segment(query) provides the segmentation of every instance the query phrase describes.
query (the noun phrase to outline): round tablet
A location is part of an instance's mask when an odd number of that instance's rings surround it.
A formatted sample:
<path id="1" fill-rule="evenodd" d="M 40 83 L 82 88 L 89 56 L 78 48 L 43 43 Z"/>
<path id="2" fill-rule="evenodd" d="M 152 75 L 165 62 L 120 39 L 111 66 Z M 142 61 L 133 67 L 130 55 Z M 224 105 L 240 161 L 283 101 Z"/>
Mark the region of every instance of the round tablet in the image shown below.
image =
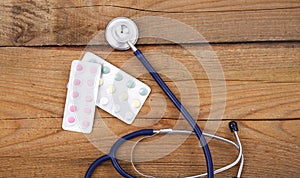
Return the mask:
<path id="1" fill-rule="evenodd" d="M 129 121 L 132 120 L 133 117 L 133 113 L 129 112 L 126 112 L 125 115 L 125 119 Z"/>
<path id="2" fill-rule="evenodd" d="M 122 92 L 121 94 L 120 92 L 119 99 L 119 100 L 124 101 L 126 101 L 128 98 L 128 94 L 126 92 Z"/>
<path id="3" fill-rule="evenodd" d="M 117 81 L 121 81 L 123 79 L 123 75 L 121 73 L 117 73 L 115 76 L 115 80 Z"/>
<path id="4" fill-rule="evenodd" d="M 102 105 L 106 105 L 110 102 L 109 101 L 107 97 L 102 97 L 100 100 L 100 104 Z"/>
<path id="5" fill-rule="evenodd" d="M 109 85 L 107 88 L 107 93 L 109 94 L 113 94 L 115 91 L 115 87 L 113 85 Z"/>
<path id="6" fill-rule="evenodd" d="M 85 100 L 86 102 L 90 102 L 93 101 L 93 97 L 88 95 L 89 96 L 86 96 Z"/>
<path id="7" fill-rule="evenodd" d="M 141 105 L 141 102 L 140 101 L 136 99 L 135 101 L 134 99 L 131 105 L 132 107 L 137 108 Z"/>
<path id="8" fill-rule="evenodd" d="M 98 63 L 97 60 L 98 59 L 92 58 L 88 61 L 94 63 Z"/>
<path id="9" fill-rule="evenodd" d="M 94 85 L 94 80 L 90 79 L 88 81 L 87 79 L 87 84 L 89 87 L 93 87 Z"/>
<path id="10" fill-rule="evenodd" d="M 71 117 L 68 117 L 68 121 L 71 125 L 72 124 L 75 122 L 75 118 L 73 116 L 69 116 Z"/>
<path id="11" fill-rule="evenodd" d="M 134 88 L 135 86 L 135 82 L 131 80 L 129 80 L 126 85 L 128 88 Z"/>
<path id="12" fill-rule="evenodd" d="M 82 71 L 83 70 L 83 66 L 80 64 L 79 63 L 76 67 L 77 72 L 78 71 Z"/>
<path id="13" fill-rule="evenodd" d="M 75 86 L 79 86 L 81 82 L 79 79 L 74 79 L 73 84 Z"/>
<path id="14" fill-rule="evenodd" d="M 103 83 L 103 79 L 99 79 L 99 86 L 102 86 L 104 82 Z"/>
<path id="15" fill-rule="evenodd" d="M 90 125 L 90 122 L 86 120 L 85 119 L 82 123 L 82 126 L 86 128 L 87 127 Z"/>
<path id="16" fill-rule="evenodd" d="M 117 104 L 113 106 L 113 111 L 116 113 L 120 112 L 121 108 L 120 105 Z"/>
<path id="17" fill-rule="evenodd" d="M 73 91 L 72 93 L 72 97 L 75 98 L 76 98 L 80 95 L 79 94 L 77 91 Z"/>
<path id="18" fill-rule="evenodd" d="M 90 72 L 93 74 L 95 74 L 97 72 L 97 68 L 93 66 L 93 67 L 90 68 Z"/>
<path id="19" fill-rule="evenodd" d="M 91 108 L 87 107 L 86 108 L 85 106 L 84 111 L 86 114 L 90 114 L 92 112 Z"/>
<path id="20" fill-rule="evenodd" d="M 77 111 L 77 107 L 75 105 L 71 105 L 69 108 L 70 111 L 73 112 Z"/>
<path id="21" fill-rule="evenodd" d="M 143 96 L 147 95 L 148 92 L 146 88 L 142 88 L 139 90 L 139 94 Z"/>
<path id="22" fill-rule="evenodd" d="M 104 74 L 108 74 L 110 72 L 110 68 L 106 66 L 103 66 L 102 69 L 102 73 Z"/>

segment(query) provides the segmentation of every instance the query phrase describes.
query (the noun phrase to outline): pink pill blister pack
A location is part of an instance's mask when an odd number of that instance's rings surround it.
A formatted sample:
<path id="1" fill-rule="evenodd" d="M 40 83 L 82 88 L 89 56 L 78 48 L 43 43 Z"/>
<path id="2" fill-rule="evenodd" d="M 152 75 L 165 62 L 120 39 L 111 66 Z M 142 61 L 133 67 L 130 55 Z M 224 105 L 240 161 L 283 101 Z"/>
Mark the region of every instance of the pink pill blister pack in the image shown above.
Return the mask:
<path id="1" fill-rule="evenodd" d="M 72 63 L 70 72 L 68 88 L 63 119 L 62 128 L 66 130 L 85 133 L 90 133 L 92 130 L 94 120 L 95 108 L 96 97 L 98 93 L 98 83 L 100 78 L 101 70 L 101 65 L 96 63 L 87 62 L 76 60 L 75 59 Z"/>
<path id="2" fill-rule="evenodd" d="M 130 75 L 113 65 L 101 58 L 92 53 L 88 52 L 83 56 L 82 61 L 92 62 L 97 63 L 102 65 L 102 71 L 101 76 L 99 82 L 99 89 L 97 98 L 96 103 L 97 106 L 116 117 L 122 121 L 128 124 L 132 123 L 136 117 L 142 106 L 151 92 L 151 88 L 149 86 Z"/>

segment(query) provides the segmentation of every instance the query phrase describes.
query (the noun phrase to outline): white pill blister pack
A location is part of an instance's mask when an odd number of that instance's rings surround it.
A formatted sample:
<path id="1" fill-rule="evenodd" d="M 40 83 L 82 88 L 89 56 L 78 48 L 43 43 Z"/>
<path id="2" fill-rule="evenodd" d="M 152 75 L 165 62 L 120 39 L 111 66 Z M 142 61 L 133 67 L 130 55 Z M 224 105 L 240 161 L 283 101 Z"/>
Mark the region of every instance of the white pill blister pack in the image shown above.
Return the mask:
<path id="1" fill-rule="evenodd" d="M 83 56 L 82 61 L 92 62 L 97 63 L 102 65 L 102 71 L 101 76 L 99 82 L 99 88 L 96 103 L 97 106 L 116 117 L 124 122 L 128 124 L 132 123 L 149 95 L 152 89 L 147 85 L 113 65 L 101 58 L 92 53 L 88 52 Z"/>
<path id="2" fill-rule="evenodd" d="M 77 132 L 90 133 L 92 130 L 94 119 L 96 103 L 96 97 L 98 93 L 98 83 L 100 78 L 101 70 L 101 65 L 96 63 L 86 62 L 77 60 L 73 60 L 71 67 L 66 100 L 63 120 L 62 127 L 65 130 L 73 131 Z"/>

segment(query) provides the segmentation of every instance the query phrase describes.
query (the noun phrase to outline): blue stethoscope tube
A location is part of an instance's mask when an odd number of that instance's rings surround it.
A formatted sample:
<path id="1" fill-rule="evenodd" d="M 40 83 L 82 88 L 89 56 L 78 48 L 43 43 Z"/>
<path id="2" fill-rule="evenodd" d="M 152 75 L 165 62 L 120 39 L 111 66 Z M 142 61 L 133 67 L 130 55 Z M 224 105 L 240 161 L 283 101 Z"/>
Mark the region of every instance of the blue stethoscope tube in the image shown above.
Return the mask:
<path id="1" fill-rule="evenodd" d="M 214 178 L 214 173 L 213 164 L 211 154 L 207 143 L 203 135 L 201 130 L 197 124 L 189 113 L 172 92 L 152 66 L 142 53 L 141 51 L 137 49 L 131 44 L 130 45 L 134 52 L 134 54 L 140 61 L 148 71 L 165 93 L 170 99 L 186 119 L 189 123 L 193 129 L 199 140 L 203 150 L 205 156 L 207 168 L 208 178 Z M 143 135 L 153 135 L 154 133 L 152 129 L 145 129 L 133 132 L 123 137 L 116 142 L 111 149 L 110 153 L 99 158 L 91 164 L 89 168 L 86 173 L 85 178 L 89 178 L 92 174 L 95 168 L 103 162 L 109 160 L 110 160 L 117 171 L 123 176 L 127 178 L 135 178 L 122 169 L 118 162 L 116 158 L 116 152 L 120 145 L 124 143 L 127 140 Z"/>
<path id="2" fill-rule="evenodd" d="M 156 134 L 155 133 L 153 129 L 142 129 L 128 134 L 119 139 L 112 147 L 109 154 L 107 155 L 105 155 L 99 158 L 92 163 L 88 169 L 85 175 L 85 178 L 90 178 L 93 172 L 96 168 L 98 166 L 102 163 L 106 161 L 111 160 L 112 163 L 114 167 L 118 172 L 118 173 L 124 177 L 129 178 L 133 178 L 135 177 L 129 174 L 124 170 L 121 167 L 118 162 L 116 158 L 116 153 L 118 149 L 122 144 L 128 140 L 141 136 L 152 135 Z"/>
<path id="3" fill-rule="evenodd" d="M 197 124 L 189 113 L 176 97 L 173 93 L 161 78 L 159 75 L 152 66 L 139 49 L 133 48 L 134 52 L 134 54 L 140 61 L 148 71 L 162 89 L 164 92 L 174 104 L 177 108 L 183 115 L 189 123 L 193 129 L 199 140 L 203 150 L 205 156 L 207 167 L 208 178 L 213 178 L 214 174 L 213 163 L 211 155 L 210 150 L 201 130 Z"/>

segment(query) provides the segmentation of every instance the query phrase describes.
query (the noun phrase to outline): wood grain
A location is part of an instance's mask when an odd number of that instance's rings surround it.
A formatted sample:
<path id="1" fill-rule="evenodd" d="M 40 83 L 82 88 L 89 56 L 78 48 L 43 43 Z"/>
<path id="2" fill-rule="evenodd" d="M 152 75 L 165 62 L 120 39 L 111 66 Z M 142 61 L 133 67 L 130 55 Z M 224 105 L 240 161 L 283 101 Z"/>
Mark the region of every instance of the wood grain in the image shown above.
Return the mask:
<path id="1" fill-rule="evenodd" d="M 226 104 L 226 108 L 222 119 L 231 119 L 235 118 L 246 119 L 267 119 L 298 118 L 300 112 L 299 107 L 300 97 L 300 75 L 299 44 L 295 43 L 291 45 L 265 45 L 254 46 L 248 45 L 231 45 L 227 46 L 217 45 L 213 46 L 223 69 L 225 78 L 208 78 L 203 67 L 189 51 L 176 46 L 146 47 L 141 48 L 149 59 L 162 75 L 164 79 L 170 87 L 192 113 L 201 120 L 208 118 L 212 105 L 219 105 L 225 98 L 220 98 L 213 104 L 210 81 L 226 81 Z M 0 112 L 0 118 L 28 118 L 51 117 L 62 117 L 70 65 L 72 60 L 79 59 L 84 52 L 82 48 L 0 48 L 0 54 L 3 60 L 0 61 L 0 101 L 1 105 Z M 130 52 L 112 52 L 106 47 L 96 47 L 93 51 L 101 56 L 107 56 L 107 60 L 131 74 L 137 77 L 149 85 L 154 86 L 142 114 L 163 107 L 163 102 L 167 107 L 163 116 L 167 118 L 178 118 L 178 112 L 169 100 L 165 99 L 164 95 L 150 76 Z M 174 71 L 174 64 L 169 71 L 171 61 L 177 62 L 181 65 Z M 199 49 L 204 53 L 211 53 L 196 46 L 190 46 L 190 51 Z M 149 114 L 148 118 L 156 118 L 155 114 Z M 213 68 L 210 70 L 222 71 Z M 110 117 L 104 113 L 104 117 Z M 200 111 L 198 104 L 200 100 Z"/>
<path id="2" fill-rule="evenodd" d="M 6 0 L 0 2 L 0 177 L 83 177 L 89 165 L 98 157 L 108 152 L 115 140 L 127 133 L 143 128 L 166 128 L 190 129 L 190 127 L 147 72 L 130 51 L 114 51 L 105 44 L 104 33 L 105 27 L 112 18 L 122 16 L 133 18 L 139 27 L 140 37 L 138 45 L 171 89 L 186 107 L 204 131 L 234 140 L 234 136 L 228 129 L 228 120 L 237 120 L 240 128 L 239 134 L 243 145 L 245 161 L 242 177 L 288 177 L 295 178 L 300 176 L 300 118 L 300 34 L 300 0 L 254 0 L 250 1 L 166 0 L 137 1 L 133 0 L 122 1 L 118 0 Z M 97 110 L 92 134 L 87 135 L 62 130 L 61 125 L 70 65 L 72 60 L 80 59 L 85 51 L 91 51 L 151 86 L 152 91 L 134 123 L 130 125 L 125 124 L 100 109 Z M 134 154 L 137 168 L 144 173 L 158 177 L 182 177 L 206 171 L 204 156 L 194 135 L 169 135 L 149 138 L 139 144 Z M 237 152 L 233 147 L 214 140 L 208 140 L 216 169 L 235 160 Z M 117 155 L 124 169 L 138 177 L 129 163 L 131 147 L 135 142 L 128 142 L 122 146 Z M 94 177 L 120 177 L 109 162 L 96 169 Z M 237 166 L 215 177 L 232 177 L 236 175 Z M 159 20 L 151 21 L 150 16 L 170 19 L 169 23 Z M 200 33 L 203 37 L 193 34 L 193 30 Z M 176 20 L 187 25 L 177 24 Z M 148 34 L 156 34 L 154 38 Z"/>
<path id="3" fill-rule="evenodd" d="M 30 177 L 34 176 L 39 177 L 83 177 L 88 166 L 93 160 L 101 155 L 108 150 L 114 137 L 102 132 L 86 136 L 79 134 L 60 130 L 61 118 L 40 118 L 38 119 L 13 119 L 1 120 L 1 132 L 0 150 L 1 154 L 0 169 L 1 175 L 6 176 Z M 283 177 L 288 174 L 290 178 L 299 176 L 299 145 L 300 143 L 299 120 L 284 121 L 239 121 L 240 132 L 239 133 L 243 143 L 246 162 L 243 177 L 251 177 L 254 175 L 258 175 L 262 177 Z M 201 151 L 194 136 L 190 136 L 185 142 L 169 155 L 160 159 L 137 164 L 138 168 L 145 173 L 161 177 L 181 177 L 205 171 L 204 162 Z M 233 147 L 214 141 L 209 142 L 213 154 L 216 167 L 219 167 L 233 161 L 237 153 Z M 152 144 L 152 146 L 140 144 L 135 153 L 136 158 L 152 157 L 162 151 L 161 147 L 165 148 L 175 143 L 179 136 L 172 135 L 167 137 L 165 144 L 158 147 Z M 113 132 L 117 135 L 122 136 L 133 128 L 124 127 L 124 123 L 118 122 L 114 119 L 103 119 L 107 127 L 113 126 Z M 111 163 L 107 163 L 97 169 L 95 173 L 96 177 L 119 177 L 110 164 Z M 226 138 L 233 139 L 233 136 L 227 127 L 228 121 L 223 121 L 217 131 L 217 135 L 225 136 Z M 118 155 L 119 158 L 129 160 L 129 153 L 132 143 L 123 145 Z M 230 177 L 236 174 L 236 167 L 217 176 L 218 177 Z M 125 169 L 134 174 L 129 162 L 123 161 L 121 163 Z M 100 128 L 97 123 L 93 131 L 98 131 Z M 94 146 L 106 145 L 99 150 Z M 162 119 L 161 122 L 171 122 L 167 119 Z M 102 120 L 98 117 L 95 122 L 99 122 Z M 145 140 L 151 143 L 155 139 Z M 202 128 L 204 123 L 199 122 Z"/>
<path id="4" fill-rule="evenodd" d="M 89 164 L 97 157 L 108 151 L 117 136 L 121 136 L 131 131 L 146 127 L 158 128 L 189 128 L 182 119 L 178 119 L 179 113 L 170 102 L 166 99 L 166 107 L 162 114 L 162 120 L 156 113 L 147 115 L 151 110 L 156 111 L 162 110 L 161 101 L 165 101 L 163 94 L 148 74 L 139 75 L 139 72 L 143 73 L 142 68 L 129 52 L 112 51 L 108 48 L 100 46 L 87 48 L 101 56 L 106 56 L 108 61 L 139 77 L 143 81 L 152 86 L 152 93 L 134 124 L 129 126 L 117 120 L 98 108 L 95 126 L 93 134 L 86 136 L 61 130 L 61 123 L 70 63 L 73 59 L 77 59 L 82 55 L 84 48 L 49 47 L 45 48 L 16 48 L 12 47 L 0 48 L 1 59 L 0 101 L 1 105 L 0 114 L 0 143 L 1 175 L 7 176 L 30 177 L 34 176 L 39 177 L 47 176 L 54 177 L 82 177 Z M 212 45 L 222 65 L 226 82 L 226 108 L 223 118 L 227 120 L 232 119 L 239 120 L 241 137 L 245 148 L 245 157 L 247 161 L 245 166 L 244 177 L 251 177 L 256 174 L 265 177 L 281 177 L 287 174 L 291 177 L 297 177 L 299 164 L 299 114 L 299 43 L 224 45 Z M 141 47 L 154 66 L 158 68 L 164 79 L 176 95 L 184 94 L 179 92 L 178 87 L 184 85 L 189 81 L 194 80 L 196 84 L 196 90 L 183 90 L 187 95 L 184 105 L 194 114 L 200 113 L 198 118 L 200 126 L 207 132 L 215 132 L 214 128 L 218 128 L 215 134 L 232 138 L 227 127 L 227 121 L 222 121 L 219 128 L 218 121 L 211 119 L 203 125 L 210 113 L 211 99 L 211 92 L 208 78 L 203 68 L 189 51 L 200 50 L 204 53 L 211 53 L 206 46 L 191 45 L 187 50 L 179 46 L 167 45 L 158 47 L 152 46 Z M 197 146 L 195 138 L 191 136 L 179 147 L 169 155 L 154 161 L 150 161 L 143 163 L 137 163 L 139 169 L 148 174 L 163 177 L 180 177 L 198 173 L 205 170 L 203 159 L 194 159 L 196 155 L 202 155 Z M 235 159 L 231 147 L 212 141 L 210 143 L 214 157 L 216 167 L 220 167 Z M 183 71 L 164 73 L 163 68 L 168 65 L 168 57 L 183 64 L 191 74 L 192 78 Z M 118 176 L 109 163 L 105 163 L 102 167 L 97 169 L 95 177 L 114 177 Z M 135 154 L 137 158 L 151 158 L 153 149 L 159 151 L 155 145 L 151 147 L 139 147 Z M 127 144 L 119 154 L 119 157 L 128 161 L 129 150 L 132 144 Z M 164 142 L 163 149 L 178 142 L 178 137 L 171 136 Z M 230 177 L 238 171 L 234 168 L 216 177 Z M 121 161 L 127 171 L 134 173 L 129 162 Z M 199 94 L 201 103 L 200 108 L 196 103 L 195 94 Z M 275 171 L 269 167 L 277 167 Z M 115 135 L 109 134 L 110 129 Z M 171 75 L 177 76 L 172 80 Z"/>
<path id="5" fill-rule="evenodd" d="M 299 12 L 300 5 L 299 1 L 293 0 L 285 1 L 281 0 L 271 1 L 265 0 L 261 1 L 257 0 L 253 1 L 218 1 L 210 2 L 205 0 L 197 1 L 163 1 L 159 0 L 153 1 L 102 1 L 84 1 L 74 0 L 52 1 L 39 0 L 37 1 L 28 1 L 8 0 L 0 4 L 0 17 L 1 21 L 0 26 L 0 46 L 32 46 L 55 45 L 84 45 L 88 43 L 99 44 L 105 44 L 104 38 L 100 38 L 95 41 L 89 42 L 99 31 L 103 31 L 108 23 L 113 17 L 124 16 L 138 19 L 139 17 L 152 16 L 163 17 L 178 20 L 188 25 L 199 32 L 205 37 L 207 41 L 217 43 L 229 42 L 283 41 L 292 41 L 299 40 L 300 10 Z M 138 44 L 143 44 L 170 43 L 170 42 L 158 39 L 146 40 L 140 40 Z M 156 28 L 160 31 L 168 33 L 169 25 L 157 23 Z M 140 26 L 142 35 L 144 30 L 148 28 L 147 23 Z M 182 37 L 181 42 L 191 42 Z M 194 43 L 203 41 L 192 40 Z"/>

